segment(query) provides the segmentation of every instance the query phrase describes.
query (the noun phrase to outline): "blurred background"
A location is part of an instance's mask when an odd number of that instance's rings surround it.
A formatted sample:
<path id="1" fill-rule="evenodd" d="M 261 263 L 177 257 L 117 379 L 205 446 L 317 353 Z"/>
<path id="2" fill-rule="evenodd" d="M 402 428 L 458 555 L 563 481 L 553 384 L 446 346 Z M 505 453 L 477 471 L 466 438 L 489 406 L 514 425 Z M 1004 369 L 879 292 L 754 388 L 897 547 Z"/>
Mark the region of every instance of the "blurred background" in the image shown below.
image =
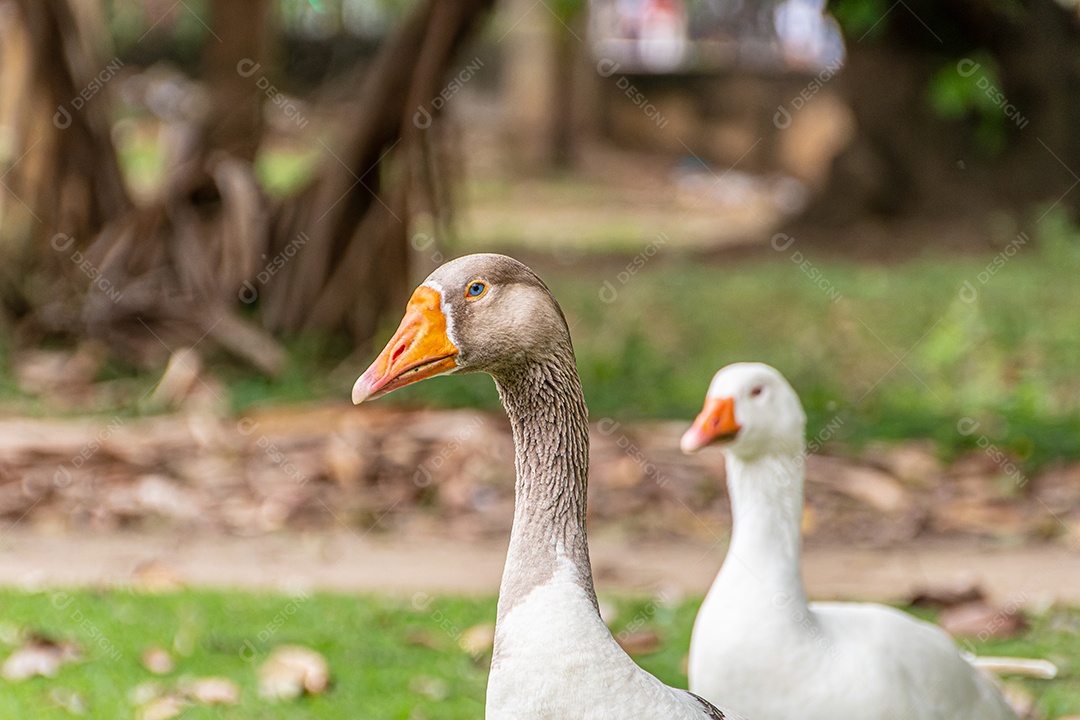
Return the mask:
<path id="1" fill-rule="evenodd" d="M 1070 0 L 839 0 L 177 0 L 3 0 L 0 4 L 0 601 L 0 715 L 16 717 L 357 717 L 475 717 L 481 714 L 493 604 L 513 508 L 513 445 L 490 378 L 475 375 L 423 383 L 359 410 L 348 404 L 349 388 L 395 328 L 411 289 L 444 260 L 475 251 L 505 252 L 530 265 L 551 287 L 569 319 L 593 426 L 590 534 L 609 624 L 640 663 L 677 685 L 694 610 L 721 561 L 731 526 L 720 453 L 683 457 L 677 447 L 716 369 L 742 359 L 772 363 L 790 379 L 808 409 L 807 580 L 812 596 L 918 601 L 975 649 L 1054 657 L 1065 679 L 1011 687 L 1041 717 L 1080 715 L 1077 663 L 1080 590 L 1080 284 L 1080 9 Z"/>

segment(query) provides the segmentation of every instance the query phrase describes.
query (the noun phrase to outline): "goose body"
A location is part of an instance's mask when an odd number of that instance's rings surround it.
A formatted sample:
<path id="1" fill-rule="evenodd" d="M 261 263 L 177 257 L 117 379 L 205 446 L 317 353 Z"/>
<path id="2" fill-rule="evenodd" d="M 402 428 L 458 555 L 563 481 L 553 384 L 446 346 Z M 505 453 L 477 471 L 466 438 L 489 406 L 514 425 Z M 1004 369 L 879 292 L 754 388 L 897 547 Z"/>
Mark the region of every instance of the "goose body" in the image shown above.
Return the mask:
<path id="1" fill-rule="evenodd" d="M 760 720 L 833 720 L 840 717 L 867 720 L 1016 720 L 1016 716 L 991 680 L 964 660 L 951 637 L 938 627 L 890 607 L 866 603 L 808 603 L 801 577 L 801 529 L 805 417 L 796 393 L 774 368 L 756 363 L 741 363 L 723 368 L 712 380 L 704 409 L 683 439 L 683 449 L 691 453 L 712 442 L 723 442 L 733 517 L 732 538 L 728 553 L 695 621 L 689 659 L 690 690 L 707 699 L 721 697 L 734 709 Z"/>
<path id="2" fill-rule="evenodd" d="M 486 717 L 490 720 L 669 720 L 738 719 L 684 690 L 670 688 L 637 666 L 618 646 L 599 615 L 590 566 L 585 526 L 588 461 L 588 420 L 567 324 L 557 303 L 543 283 L 525 265 L 502 255 L 483 254 L 461 257 L 440 267 L 414 292 L 397 333 L 353 388 L 353 401 L 358 403 L 437 374 L 484 371 L 493 376 L 513 431 L 516 469 L 515 513 L 500 592 L 491 670 L 488 683 Z"/>

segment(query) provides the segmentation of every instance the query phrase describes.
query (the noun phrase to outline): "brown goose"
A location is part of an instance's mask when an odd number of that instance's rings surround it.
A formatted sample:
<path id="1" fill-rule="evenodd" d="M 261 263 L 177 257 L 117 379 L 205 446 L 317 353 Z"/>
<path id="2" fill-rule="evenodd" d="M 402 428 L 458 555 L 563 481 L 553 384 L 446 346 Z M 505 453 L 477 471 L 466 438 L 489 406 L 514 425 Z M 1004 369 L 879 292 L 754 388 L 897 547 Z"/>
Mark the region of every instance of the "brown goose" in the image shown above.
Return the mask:
<path id="1" fill-rule="evenodd" d="M 586 497 L 589 445 L 587 415 L 567 324 L 559 306 L 542 281 L 524 265 L 503 255 L 481 254 L 461 257 L 438 268 L 413 294 L 397 333 L 352 389 L 354 404 L 378 397 L 406 385 L 441 374 L 484 371 L 493 377 L 510 420 L 516 448 L 516 506 L 510 542 L 500 592 L 493 657 L 487 692 L 488 720 L 518 719 L 661 720 L 735 718 L 686 691 L 670 688 L 638 667 L 618 646 L 599 615 L 592 579 L 586 535 Z"/>

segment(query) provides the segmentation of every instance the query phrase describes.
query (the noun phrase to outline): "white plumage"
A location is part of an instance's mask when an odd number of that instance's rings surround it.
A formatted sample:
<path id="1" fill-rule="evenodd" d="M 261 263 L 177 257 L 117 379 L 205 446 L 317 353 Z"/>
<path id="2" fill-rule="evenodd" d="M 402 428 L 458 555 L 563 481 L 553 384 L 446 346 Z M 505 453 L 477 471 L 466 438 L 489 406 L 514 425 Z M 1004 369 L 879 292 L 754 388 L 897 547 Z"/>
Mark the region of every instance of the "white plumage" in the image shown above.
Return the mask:
<path id="1" fill-rule="evenodd" d="M 710 717 L 699 702 L 689 694 L 666 686 L 635 664 L 611 636 L 591 600 L 576 581 L 568 559 L 553 579 L 529 593 L 499 624 L 497 642 L 507 651 L 494 663 L 490 673 L 486 717 L 490 720 L 519 720 L 527 718 L 579 718 L 591 720 L 622 720 L 629 718 L 664 720 L 701 720 Z"/>
<path id="2" fill-rule="evenodd" d="M 693 451 L 718 438 L 723 439 L 733 516 L 733 535 L 726 559 L 697 616 L 691 641 L 689 676 L 690 690 L 707 699 L 723 698 L 727 706 L 756 720 L 834 720 L 844 718 L 870 720 L 1017 720 L 992 680 L 963 660 L 953 640 L 942 629 L 887 606 L 858 603 L 808 603 L 802 583 L 800 523 L 803 503 L 805 417 L 796 393 L 775 369 L 761 364 L 741 363 L 723 368 L 712 380 L 705 409 L 683 439 L 683 450 Z"/>
<path id="3" fill-rule="evenodd" d="M 589 448 L 588 417 L 565 317 L 544 284 L 525 266 L 506 256 L 481 254 L 463 257 L 441 266 L 413 294 L 397 333 L 353 387 L 353 401 L 359 403 L 429 377 L 452 372 L 484 371 L 493 376 L 511 423 L 515 445 L 515 513 L 500 594 L 486 712 L 487 720 L 739 720 L 683 690 L 670 688 L 635 665 L 615 641 L 601 619 L 593 587 L 585 527 Z"/>

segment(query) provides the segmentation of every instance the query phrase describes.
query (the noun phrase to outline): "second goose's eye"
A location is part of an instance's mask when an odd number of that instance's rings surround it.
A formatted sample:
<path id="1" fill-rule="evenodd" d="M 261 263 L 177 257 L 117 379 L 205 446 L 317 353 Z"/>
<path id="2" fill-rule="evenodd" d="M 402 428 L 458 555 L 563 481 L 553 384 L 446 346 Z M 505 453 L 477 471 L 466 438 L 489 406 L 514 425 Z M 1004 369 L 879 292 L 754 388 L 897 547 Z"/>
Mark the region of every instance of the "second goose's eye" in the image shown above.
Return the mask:
<path id="1" fill-rule="evenodd" d="M 750 394 L 751 397 L 757 397 L 761 395 L 764 390 L 763 386 L 755 386 L 751 389 Z"/>
<path id="2" fill-rule="evenodd" d="M 483 296 L 486 292 L 488 288 L 485 283 L 478 281 L 474 281 L 467 287 L 465 295 L 467 299 L 474 300 Z"/>

